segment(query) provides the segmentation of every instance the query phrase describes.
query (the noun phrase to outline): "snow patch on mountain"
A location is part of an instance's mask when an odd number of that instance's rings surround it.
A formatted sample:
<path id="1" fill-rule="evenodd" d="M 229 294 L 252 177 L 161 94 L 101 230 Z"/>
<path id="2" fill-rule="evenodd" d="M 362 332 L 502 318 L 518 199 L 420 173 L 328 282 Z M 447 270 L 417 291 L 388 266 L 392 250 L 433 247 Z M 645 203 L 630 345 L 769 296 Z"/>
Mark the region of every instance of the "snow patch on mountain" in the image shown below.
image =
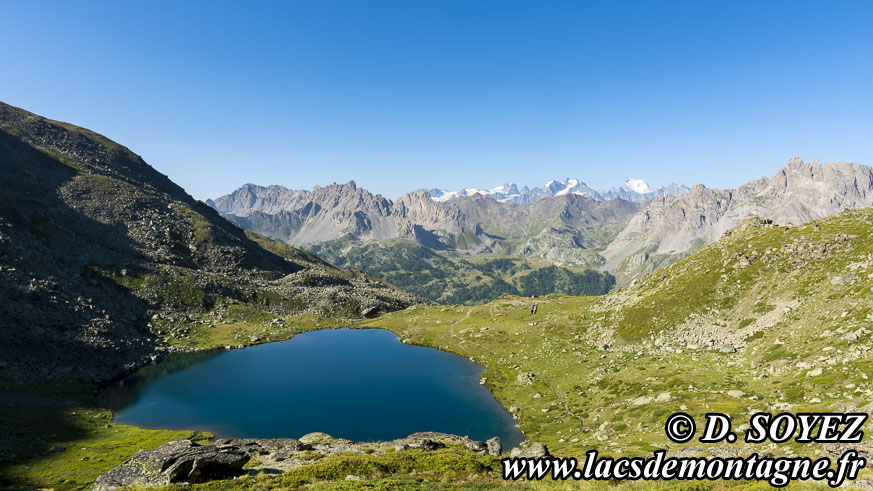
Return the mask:
<path id="1" fill-rule="evenodd" d="M 645 194 L 655 192 L 648 184 L 645 180 L 639 179 L 635 179 L 627 178 L 624 182 L 623 186 L 627 189 L 635 192 L 641 194 Z"/>

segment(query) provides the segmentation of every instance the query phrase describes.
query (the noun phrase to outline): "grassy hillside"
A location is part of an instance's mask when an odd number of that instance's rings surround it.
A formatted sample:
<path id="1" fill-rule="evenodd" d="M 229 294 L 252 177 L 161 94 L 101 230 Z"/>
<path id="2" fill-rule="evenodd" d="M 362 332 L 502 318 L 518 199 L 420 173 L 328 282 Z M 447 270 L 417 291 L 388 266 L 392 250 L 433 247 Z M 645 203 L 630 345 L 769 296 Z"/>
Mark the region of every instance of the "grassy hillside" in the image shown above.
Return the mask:
<path id="1" fill-rule="evenodd" d="M 464 355 L 485 366 L 485 384 L 517 418 L 529 441 L 544 441 L 554 454 L 579 456 L 592 447 L 608 455 L 645 455 L 660 447 L 677 452 L 688 446 L 667 442 L 662 427 L 666 416 L 681 409 L 702 420 L 703 413 L 718 411 L 730 413 L 738 426 L 754 411 L 870 410 L 873 392 L 868 376 L 873 366 L 870 347 L 873 274 L 873 210 L 859 210 L 792 229 L 749 221 L 719 242 L 629 288 L 598 297 L 505 298 L 483 306 L 416 306 L 357 325 L 391 329 L 406 342 L 433 346 Z M 16 442 L 17 461 L 4 463 L 4 474 L 30 486 L 81 487 L 136 449 L 183 437 L 207 438 L 190 432 L 161 432 L 108 423 L 108 413 L 97 408 L 86 388 L 49 386 L 25 388 L 4 386 L 4 397 L 27 398 L 28 411 L 5 410 L 5 424 L 28 437 L 8 431 L 5 443 Z M 455 448 L 437 454 L 404 459 L 345 455 L 303 466 L 289 474 L 213 483 L 210 488 L 246 487 L 261 488 L 311 483 L 323 488 L 342 487 L 345 474 L 363 473 L 370 477 L 356 485 L 378 487 L 486 487 L 503 484 L 492 473 L 496 462 Z M 825 452 L 821 447 L 790 442 L 784 445 L 734 446 L 684 450 L 691 453 L 736 454 L 753 449 L 778 454 L 810 455 Z M 192 322 L 194 331 L 233 333 L 237 323 L 274 336 L 285 335 L 274 320 L 240 317 L 208 328 Z M 652 483 L 642 488 L 709 489 L 710 483 Z M 723 483 L 716 488 L 766 489 L 766 485 Z M 203 337 L 203 346 L 220 345 L 225 341 Z M 524 487 L 548 487 L 554 483 L 542 482 Z M 293 329 L 327 327 L 313 323 Z M 640 488 L 626 483 L 619 488 Z"/>
<path id="2" fill-rule="evenodd" d="M 645 454 L 656 448 L 677 449 L 662 433 L 667 415 L 682 409 L 697 417 L 711 411 L 728 412 L 740 425 L 754 411 L 832 410 L 873 407 L 873 387 L 867 377 L 873 367 L 870 343 L 873 320 L 873 211 L 860 209 L 798 227 L 783 227 L 752 221 L 745 222 L 725 238 L 681 262 L 647 276 L 630 288 L 599 297 L 505 298 L 480 307 L 417 306 L 370 322 L 366 326 L 392 329 L 407 342 L 438 347 L 463 355 L 485 366 L 486 384 L 504 406 L 512 409 L 528 439 L 545 443 L 559 455 L 580 455 L 588 448 L 598 448 L 609 454 Z M 822 449 L 792 442 L 777 447 L 771 443 L 755 450 L 805 455 Z"/>

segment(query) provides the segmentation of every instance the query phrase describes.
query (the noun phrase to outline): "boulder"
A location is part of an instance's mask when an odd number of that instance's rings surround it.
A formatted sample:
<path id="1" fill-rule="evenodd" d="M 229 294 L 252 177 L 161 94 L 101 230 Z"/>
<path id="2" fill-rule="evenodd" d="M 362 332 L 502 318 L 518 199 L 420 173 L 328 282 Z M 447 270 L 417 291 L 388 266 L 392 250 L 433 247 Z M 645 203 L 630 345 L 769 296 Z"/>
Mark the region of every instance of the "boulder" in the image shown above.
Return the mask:
<path id="1" fill-rule="evenodd" d="M 654 402 L 661 403 L 665 403 L 670 402 L 674 399 L 670 393 L 664 392 L 655 397 Z"/>
<path id="2" fill-rule="evenodd" d="M 445 445 L 443 442 L 426 438 L 416 440 L 411 446 L 414 448 L 417 448 L 425 450 L 434 450 L 445 447 Z"/>
<path id="3" fill-rule="evenodd" d="M 362 309 L 361 316 L 365 318 L 370 318 L 378 316 L 380 310 L 379 306 L 372 306 Z"/>
<path id="4" fill-rule="evenodd" d="M 537 458 L 551 456 L 545 444 L 534 442 L 531 445 L 524 449 L 517 447 L 512 449 L 510 453 L 510 458 Z"/>
<path id="5" fill-rule="evenodd" d="M 299 438 L 300 442 L 311 445 L 322 444 L 326 444 L 333 443 L 336 439 L 330 435 L 322 432 L 311 432 Z"/>
<path id="6" fill-rule="evenodd" d="M 522 384 L 531 385 L 535 382 L 535 375 L 532 373 L 524 372 L 520 372 L 517 376 L 517 381 Z"/>
<path id="7" fill-rule="evenodd" d="M 235 445 L 199 445 L 188 440 L 181 440 L 167 443 L 153 450 L 141 450 L 118 466 L 98 478 L 93 485 L 93 489 L 100 490 L 139 485 L 144 486 L 165 485 L 173 483 L 201 483 L 213 480 L 233 478 L 243 474 L 243 466 L 251 459 L 245 451 Z"/>
<path id="8" fill-rule="evenodd" d="M 648 404 L 652 402 L 653 401 L 653 397 L 649 396 L 641 396 L 631 400 L 630 403 L 633 406 L 640 406 Z"/>
<path id="9" fill-rule="evenodd" d="M 436 432 L 418 432 L 408 436 L 404 441 L 410 448 L 420 448 L 426 450 L 432 450 L 445 447 L 447 445 L 459 444 L 464 446 L 468 450 L 484 455 L 489 452 L 489 444 L 485 442 L 471 439 L 466 436 L 463 437 L 455 435 Z M 499 439 L 497 441 L 499 445 Z"/>
<path id="10" fill-rule="evenodd" d="M 483 455 L 487 452 L 488 448 L 486 442 L 479 441 L 465 438 L 463 442 L 464 446 L 469 450 Z"/>
<path id="11" fill-rule="evenodd" d="M 489 454 L 494 456 L 498 456 L 502 454 L 502 445 L 499 437 L 495 437 L 490 439 L 486 441 L 488 455 Z"/>

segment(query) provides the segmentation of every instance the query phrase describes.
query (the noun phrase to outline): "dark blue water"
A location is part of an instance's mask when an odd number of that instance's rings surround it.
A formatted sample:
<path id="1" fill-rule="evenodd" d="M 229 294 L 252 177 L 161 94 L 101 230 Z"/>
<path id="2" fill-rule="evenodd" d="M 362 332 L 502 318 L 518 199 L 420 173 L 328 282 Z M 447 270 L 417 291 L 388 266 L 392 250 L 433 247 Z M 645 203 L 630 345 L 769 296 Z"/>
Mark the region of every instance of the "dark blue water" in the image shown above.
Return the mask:
<path id="1" fill-rule="evenodd" d="M 237 350 L 172 356 L 157 364 L 143 369 L 102 393 L 102 402 L 117 411 L 115 421 L 150 428 L 187 428 L 208 430 L 222 437 L 297 438 L 314 430 L 357 441 L 387 440 L 404 437 L 419 431 L 434 431 L 464 435 L 481 441 L 498 435 L 505 447 L 516 446 L 523 438 L 512 418 L 478 380 L 483 368 L 462 357 L 430 348 L 403 345 L 390 331 L 375 329 L 356 330 L 338 329 L 297 334 L 291 340 Z"/>

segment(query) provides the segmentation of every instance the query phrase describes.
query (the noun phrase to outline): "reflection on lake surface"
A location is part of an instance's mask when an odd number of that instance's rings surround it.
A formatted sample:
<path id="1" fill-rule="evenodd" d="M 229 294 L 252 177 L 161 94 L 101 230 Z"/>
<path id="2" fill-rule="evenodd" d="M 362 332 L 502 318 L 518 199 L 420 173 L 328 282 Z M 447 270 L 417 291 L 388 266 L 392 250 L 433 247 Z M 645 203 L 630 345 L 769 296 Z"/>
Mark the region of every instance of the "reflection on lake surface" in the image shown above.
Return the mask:
<path id="1" fill-rule="evenodd" d="M 462 357 L 430 348 L 403 345 L 390 331 L 375 329 L 337 329 L 298 334 L 290 340 L 237 350 L 175 355 L 142 370 L 103 391 L 100 402 L 117 411 L 115 421 L 151 428 L 182 428 L 205 429 L 226 437 L 296 438 L 310 432 L 321 431 L 337 437 L 363 441 L 401 438 L 418 431 L 436 431 L 468 436 L 479 441 L 499 435 L 505 447 L 516 446 L 523 438 L 512 418 L 478 380 L 483 368 Z"/>

